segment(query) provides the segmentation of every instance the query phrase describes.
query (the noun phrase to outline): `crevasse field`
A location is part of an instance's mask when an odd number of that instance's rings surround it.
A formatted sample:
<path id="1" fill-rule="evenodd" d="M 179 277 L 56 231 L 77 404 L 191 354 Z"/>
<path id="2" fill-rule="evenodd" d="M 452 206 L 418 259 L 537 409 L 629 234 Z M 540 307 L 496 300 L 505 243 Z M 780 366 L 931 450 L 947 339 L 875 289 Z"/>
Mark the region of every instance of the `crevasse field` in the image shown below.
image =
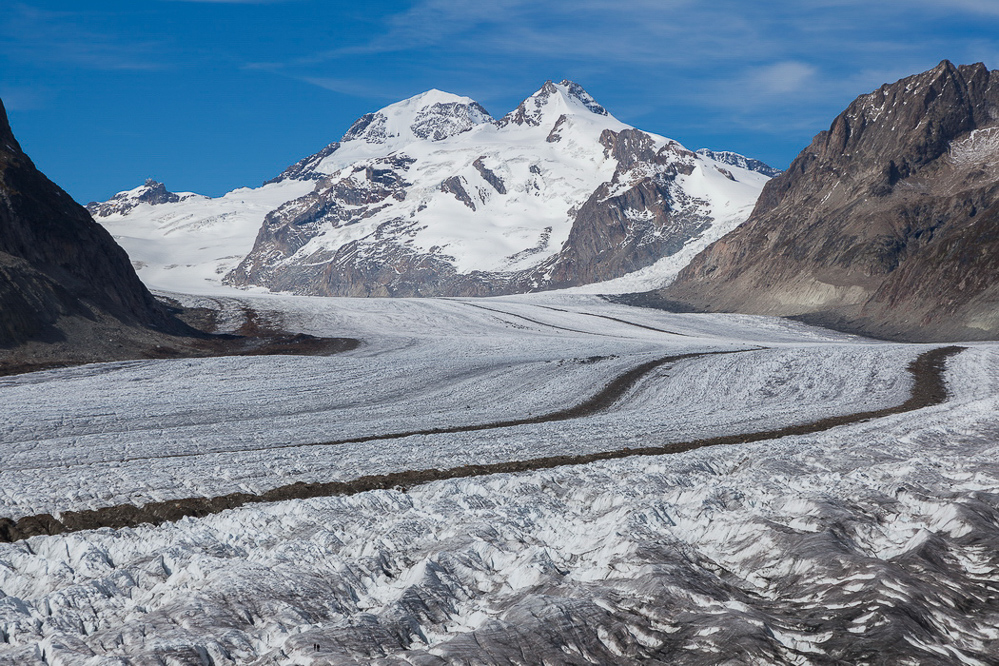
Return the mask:
<path id="1" fill-rule="evenodd" d="M 252 505 L 155 527 L 93 530 L 0 544 L 0 664 L 698 664 L 999 664 L 999 346 L 974 343 L 946 361 L 947 401 L 941 405 L 780 439 L 524 472 L 438 481 L 410 488 Z M 349 481 L 360 476 L 611 451 L 762 431 L 900 405 L 913 389 L 908 364 L 931 346 L 877 342 L 774 319 L 747 316 L 674 314 L 610 303 L 593 295 L 550 294 L 486 299 L 356 300 L 270 296 L 182 297 L 188 304 L 221 308 L 233 330 L 248 306 L 291 331 L 362 339 L 357 350 L 332 356 L 237 357 L 108 363 L 0 378 L 0 516 L 9 518 L 239 492 L 258 493 L 297 482 Z M 705 354 L 664 364 L 641 378 L 608 408 L 580 418 L 459 432 L 385 438 L 399 433 L 527 419 L 578 405 L 624 373 L 653 359 L 692 353 Z"/>

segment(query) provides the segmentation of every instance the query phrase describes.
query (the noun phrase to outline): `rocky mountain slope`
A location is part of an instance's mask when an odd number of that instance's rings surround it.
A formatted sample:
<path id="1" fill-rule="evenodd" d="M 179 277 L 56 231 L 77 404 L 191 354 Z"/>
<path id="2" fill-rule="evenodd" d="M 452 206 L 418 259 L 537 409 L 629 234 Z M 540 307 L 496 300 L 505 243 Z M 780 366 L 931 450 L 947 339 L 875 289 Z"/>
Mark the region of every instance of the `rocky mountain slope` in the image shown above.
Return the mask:
<path id="1" fill-rule="evenodd" d="M 702 252 L 660 296 L 701 309 L 777 315 L 800 315 L 811 321 L 881 336 L 918 340 L 993 339 L 999 336 L 999 89 L 999 74 L 980 64 L 957 67 L 946 61 L 931 70 L 885 86 L 856 100 L 800 154 L 785 173 L 768 182 L 749 221 Z"/>
<path id="2" fill-rule="evenodd" d="M 179 326 L 153 298 L 137 277 L 125 252 L 115 244 L 109 233 L 67 194 L 38 171 L 13 136 L 3 106 L 0 102 L 0 314 L 0 351 L 7 352 L 27 341 L 94 349 L 108 346 L 121 346 L 124 339 L 133 339 L 149 327 L 168 329 Z"/>
<path id="3" fill-rule="evenodd" d="M 146 282 L 161 287 L 197 292 L 217 285 L 223 275 L 226 284 L 316 295 L 357 296 L 471 296 L 533 291 L 605 281 L 645 269 L 653 287 L 672 276 L 697 250 L 744 220 L 772 171 L 762 163 L 729 153 L 691 152 L 670 139 L 643 132 L 618 121 L 575 82 L 549 83 L 498 121 L 471 99 L 433 90 L 358 119 L 341 140 L 304 159 L 259 188 L 237 190 L 219 199 L 171 195 L 153 182 L 90 209 L 128 250 Z"/>

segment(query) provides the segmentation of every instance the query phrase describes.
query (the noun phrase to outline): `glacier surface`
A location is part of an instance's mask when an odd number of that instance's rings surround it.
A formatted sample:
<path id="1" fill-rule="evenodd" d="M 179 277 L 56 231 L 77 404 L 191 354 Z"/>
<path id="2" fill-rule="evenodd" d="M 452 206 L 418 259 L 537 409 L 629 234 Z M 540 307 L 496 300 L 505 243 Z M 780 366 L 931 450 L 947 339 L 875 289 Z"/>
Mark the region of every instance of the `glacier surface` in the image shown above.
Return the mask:
<path id="1" fill-rule="evenodd" d="M 975 343 L 946 362 L 949 397 L 944 404 L 807 435 L 537 471 L 434 482 L 413 488 L 254 505 L 164 525 L 35 537 L 0 547 L 0 664 L 671 664 L 994 663 L 999 650 L 999 399 L 999 347 Z M 5 445 L 0 516 L 12 517 L 233 492 L 258 492 L 297 481 L 349 480 L 361 475 L 611 450 L 755 431 L 898 405 L 913 388 L 907 364 L 929 346 L 878 342 L 764 317 L 679 314 L 624 306 L 586 295 L 550 294 L 486 299 L 364 300 L 263 296 L 176 298 L 222 309 L 233 329 L 247 306 L 295 331 L 362 338 L 362 347 L 332 357 L 271 357 L 141 361 L 83 366 L 0 379 L 0 437 Z M 607 410 L 569 421 L 331 445 L 322 442 L 547 414 L 582 401 L 622 373 L 655 357 L 721 351 L 661 366 L 638 382 Z"/>

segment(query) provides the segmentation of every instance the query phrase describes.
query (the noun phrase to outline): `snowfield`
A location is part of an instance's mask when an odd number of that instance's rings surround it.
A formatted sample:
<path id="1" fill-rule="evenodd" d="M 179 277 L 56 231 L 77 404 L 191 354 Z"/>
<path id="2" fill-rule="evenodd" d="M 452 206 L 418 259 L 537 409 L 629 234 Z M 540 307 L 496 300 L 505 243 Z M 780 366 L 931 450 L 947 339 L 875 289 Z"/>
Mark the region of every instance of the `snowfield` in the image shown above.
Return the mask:
<path id="1" fill-rule="evenodd" d="M 233 269 L 252 248 L 254 239 L 266 215 L 287 201 L 307 194 L 315 186 L 308 182 L 290 180 L 255 188 L 239 188 L 218 198 L 184 194 L 179 202 L 163 205 L 141 203 L 126 212 L 97 217 L 133 259 L 133 265 L 145 284 L 154 285 L 169 284 L 170 288 L 192 293 L 204 292 L 209 285 L 218 285 L 224 275 Z"/>
<path id="2" fill-rule="evenodd" d="M 949 398 L 944 404 L 806 435 L 528 472 L 439 481 L 410 488 L 253 505 L 162 525 L 36 537 L 0 546 L 0 664 L 830 664 L 834 663 L 991 664 L 999 653 L 999 346 L 972 344 L 945 364 Z M 595 296 L 552 293 L 490 299 L 356 300 L 272 296 L 174 297 L 222 309 L 234 330 L 246 306 L 296 332 L 361 338 L 356 350 L 330 357 L 250 357 L 97 364 L 0 379 L 0 439 L 5 443 L 0 482 L 0 517 L 10 518 L 238 492 L 258 493 L 296 482 L 346 481 L 367 475 L 582 454 L 761 431 L 900 405 L 912 392 L 908 363 L 933 346 L 884 343 L 758 316 L 674 314 L 610 303 Z M 607 408 L 575 419 L 491 428 L 487 424 L 549 414 L 583 402 L 621 375 L 653 359 L 701 353 L 662 365 L 644 375 Z M 474 424 L 477 431 L 385 436 Z"/>

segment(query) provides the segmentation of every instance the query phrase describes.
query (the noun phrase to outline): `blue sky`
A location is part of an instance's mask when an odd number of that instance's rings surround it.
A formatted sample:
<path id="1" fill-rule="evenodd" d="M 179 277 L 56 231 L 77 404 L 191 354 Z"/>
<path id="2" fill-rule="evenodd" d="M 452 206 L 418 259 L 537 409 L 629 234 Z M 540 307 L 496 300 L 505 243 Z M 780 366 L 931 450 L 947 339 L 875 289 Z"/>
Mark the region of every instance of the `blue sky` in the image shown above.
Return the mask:
<path id="1" fill-rule="evenodd" d="M 473 97 L 499 118 L 550 79 L 574 79 L 622 121 L 679 140 L 689 148 L 731 149 L 783 167 L 857 95 L 949 59 L 956 63 L 984 62 L 990 68 L 999 67 L 999 3 L 994 0 L 773 0 L 764 3 L 741 0 L 574 0 L 493 0 L 489 3 L 443 0 L 340 2 L 333 0 L 218 0 L 66 1 L 4 0 L 0 13 L 0 92 L 18 139 L 37 165 L 81 202 L 104 198 L 153 176 L 171 189 L 217 195 L 239 186 L 254 186 L 342 135 L 357 116 L 433 87 Z"/>

